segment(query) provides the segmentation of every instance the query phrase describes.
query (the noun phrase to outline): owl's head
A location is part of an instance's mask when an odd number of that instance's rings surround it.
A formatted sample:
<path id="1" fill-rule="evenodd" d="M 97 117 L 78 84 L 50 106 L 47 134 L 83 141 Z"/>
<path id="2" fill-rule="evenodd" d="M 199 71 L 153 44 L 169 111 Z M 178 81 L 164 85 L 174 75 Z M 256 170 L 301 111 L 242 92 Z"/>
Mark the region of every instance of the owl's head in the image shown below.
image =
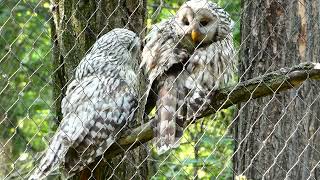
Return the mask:
<path id="1" fill-rule="evenodd" d="M 175 25 L 179 34 L 179 35 L 183 35 L 184 39 L 191 41 L 196 45 L 200 43 L 203 44 L 208 44 L 225 38 L 231 31 L 232 27 L 232 23 L 229 14 L 219 7 L 214 3 L 207 0 L 191 0 L 184 3 L 180 8 L 177 13 L 175 17 Z"/>
<path id="2" fill-rule="evenodd" d="M 121 60 L 136 59 L 139 53 L 140 47 L 140 39 L 137 34 L 127 29 L 119 28 L 117 28 L 110 31 L 98 39 L 93 46 L 91 52 L 93 52 L 96 54 L 103 53 L 105 56 L 109 57 L 107 60 L 116 62 L 121 63 Z"/>

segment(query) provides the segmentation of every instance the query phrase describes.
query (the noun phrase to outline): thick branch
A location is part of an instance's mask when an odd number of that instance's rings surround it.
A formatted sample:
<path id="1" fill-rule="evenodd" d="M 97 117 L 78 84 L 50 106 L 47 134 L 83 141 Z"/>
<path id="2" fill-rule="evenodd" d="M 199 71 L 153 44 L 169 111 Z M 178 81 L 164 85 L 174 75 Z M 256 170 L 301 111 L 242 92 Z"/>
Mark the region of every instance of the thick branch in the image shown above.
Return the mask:
<path id="1" fill-rule="evenodd" d="M 320 63 L 305 63 L 289 68 L 284 68 L 247 81 L 241 82 L 234 86 L 221 89 L 216 92 L 209 98 L 213 100 L 210 109 L 206 110 L 198 115 L 196 119 L 212 114 L 219 110 L 227 108 L 233 105 L 253 99 L 270 95 L 298 87 L 307 79 L 320 80 Z M 152 124 L 153 120 L 149 121 L 149 122 L 138 127 L 133 130 L 127 132 L 125 137 L 123 137 L 117 141 L 118 145 L 114 145 L 108 149 L 105 155 L 106 159 L 113 157 L 121 152 L 126 149 L 135 147 L 152 139 L 153 137 Z"/>

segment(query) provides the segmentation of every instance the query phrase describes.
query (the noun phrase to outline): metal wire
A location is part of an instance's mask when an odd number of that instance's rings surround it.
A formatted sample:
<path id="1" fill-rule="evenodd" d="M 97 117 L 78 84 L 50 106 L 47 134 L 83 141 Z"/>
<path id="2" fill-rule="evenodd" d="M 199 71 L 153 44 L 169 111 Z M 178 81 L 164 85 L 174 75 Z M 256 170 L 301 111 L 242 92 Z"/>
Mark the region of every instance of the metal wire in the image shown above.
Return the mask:
<path id="1" fill-rule="evenodd" d="M 52 55 L 54 48 L 52 42 L 63 37 L 58 36 L 53 40 L 51 36 L 52 27 L 50 23 L 55 20 L 51 12 L 56 10 L 58 5 L 47 0 L 31 1 L 14 0 L 10 1 L 2 0 L 0 4 L 0 129 L 0 179 L 26 179 L 37 165 L 43 152 L 47 147 L 57 127 L 56 123 L 55 104 L 60 99 L 53 99 L 54 86 L 60 86 L 53 79 L 54 74 L 63 68 L 66 62 L 62 62 L 55 70 L 52 66 Z M 238 106 L 233 106 L 227 109 L 220 107 L 215 109 L 217 112 L 190 124 L 185 128 L 180 147 L 160 156 L 156 154 L 155 147 L 151 141 L 147 143 L 136 139 L 137 143 L 148 152 L 144 160 L 138 164 L 131 162 L 127 155 L 134 143 L 125 148 L 118 144 L 124 155 L 117 165 L 109 163 L 109 159 L 100 158 L 100 161 L 106 161 L 106 167 L 111 169 L 116 179 L 115 172 L 121 163 L 128 163 L 135 167 L 139 167 L 142 163 L 147 162 L 151 173 L 149 178 L 154 179 L 168 178 L 173 179 L 229 179 L 233 177 L 237 179 L 246 179 L 244 174 L 254 167 L 257 161 L 262 161 L 256 158 L 266 152 L 275 137 L 281 139 L 284 144 L 280 149 L 277 156 L 272 156 L 273 162 L 267 169 L 260 172 L 262 178 L 267 178 L 272 168 L 276 167 L 286 172 L 288 178 L 295 167 L 301 165 L 310 168 L 308 162 L 300 163 L 305 151 L 315 151 L 315 155 L 320 152 L 319 148 L 312 146 L 311 140 L 317 136 L 318 128 L 314 127 L 313 134 L 307 136 L 309 140 L 302 151 L 298 152 L 289 145 L 299 133 L 301 127 L 309 116 L 315 116 L 312 111 L 313 102 L 306 102 L 298 92 L 304 87 L 300 86 L 290 93 L 294 93 L 293 99 L 285 100 L 278 97 L 278 89 L 269 88 L 273 95 L 260 106 L 261 110 L 253 123 L 247 125 L 249 130 L 240 141 L 233 136 L 234 127 L 240 115 L 250 105 L 254 93 L 247 89 L 251 94 L 251 98 Z M 257 149 L 249 164 L 240 175 L 235 169 L 234 160 L 238 154 L 245 154 L 242 150 L 242 146 L 250 146 L 244 143 L 252 136 L 256 124 L 260 122 L 263 117 L 273 126 L 273 130 L 264 136 L 257 136 L 256 140 L 261 144 Z M 145 29 L 149 30 L 151 25 L 172 16 L 179 8 L 179 3 L 172 3 L 162 0 L 158 2 L 152 2 L 147 5 L 148 18 Z M 295 101 L 299 101 L 307 108 L 300 121 L 288 132 L 288 136 L 282 137 L 278 131 L 286 116 Z M 243 37 L 240 43 L 236 38 L 240 30 L 240 16 L 254 1 L 246 6 L 234 8 L 231 2 L 223 1 L 223 9 L 233 8 L 231 15 L 236 24 L 234 28 L 236 53 L 232 58 L 235 62 L 248 37 Z M 278 160 L 289 150 L 297 159 L 292 167 L 283 167 Z M 273 102 L 278 102 L 280 118 L 276 120 L 269 118 L 266 114 Z M 314 158 L 315 164 L 306 177 L 313 179 L 312 173 L 318 170 L 319 160 Z M 237 69 L 233 71 L 237 78 L 243 80 L 246 73 L 252 66 L 253 58 L 245 73 L 239 74 Z M 107 19 L 110 20 L 117 10 L 125 10 L 119 2 Z M 277 62 L 273 62 L 261 77 L 272 71 Z M 50 174 L 51 177 L 61 177 L 62 173 L 58 170 Z M 276 58 L 262 49 L 258 54 L 263 53 L 271 59 Z M 86 22 L 87 27 L 95 20 L 92 15 Z M 96 36 L 100 36 L 110 27 L 106 26 Z M 256 86 L 269 86 L 265 82 L 261 81 Z M 61 89 L 66 87 L 72 79 L 68 79 Z M 236 83 L 230 94 L 234 92 L 240 83 Z M 128 134 L 134 133 L 134 128 L 126 130 Z M 261 22 L 265 17 L 257 17 L 256 22 Z M 87 17 L 80 12 L 76 12 L 83 18 Z M 80 0 L 73 7 L 81 6 Z M 67 28 L 61 31 L 69 33 Z M 260 44 L 266 44 L 269 38 Z M 96 2 L 101 6 L 102 0 Z M 92 14 L 101 10 L 97 8 Z M 76 43 L 67 54 L 74 49 Z M 284 52 L 275 53 L 280 56 Z M 314 22 L 318 27 L 320 22 Z M 263 12 L 265 9 L 256 9 Z M 137 6 L 132 14 L 139 8 Z M 84 28 L 81 33 L 86 33 Z M 96 167 L 91 169 L 92 173 Z M 282 84 L 288 83 L 285 80 Z M 129 180 L 135 177 L 128 177 Z M 289 13 L 288 9 L 284 12 Z M 274 28 L 270 31 L 275 32 Z M 318 100 L 317 96 L 314 101 Z"/>

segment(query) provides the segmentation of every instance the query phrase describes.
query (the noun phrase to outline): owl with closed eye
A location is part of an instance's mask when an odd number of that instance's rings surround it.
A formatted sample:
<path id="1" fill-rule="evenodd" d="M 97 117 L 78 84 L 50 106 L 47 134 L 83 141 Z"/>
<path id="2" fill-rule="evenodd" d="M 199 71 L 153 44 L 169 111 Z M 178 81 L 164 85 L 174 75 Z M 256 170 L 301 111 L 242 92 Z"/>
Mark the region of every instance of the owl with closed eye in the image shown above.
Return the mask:
<path id="1" fill-rule="evenodd" d="M 155 140 L 158 153 L 161 154 L 172 148 L 179 147 L 179 140 L 183 134 L 183 129 L 187 121 L 191 120 L 204 110 L 208 109 L 211 101 L 208 97 L 218 88 L 229 82 L 232 77 L 235 65 L 232 35 L 232 29 L 233 23 L 228 13 L 226 12 L 216 4 L 207 0 L 191 0 L 186 2 L 180 7 L 175 16 L 154 25 L 146 37 L 140 66 L 147 76 L 148 82 L 146 113 L 148 114 L 155 105 L 156 109 L 156 117 Z"/>
<path id="2" fill-rule="evenodd" d="M 107 150 L 120 136 L 127 127 L 130 122 L 134 121 L 134 115 L 138 106 L 138 88 L 139 84 L 138 71 L 138 64 L 140 45 L 140 40 L 136 33 L 129 30 L 120 28 L 115 28 L 98 39 L 93 45 L 91 49 L 81 61 L 76 69 L 74 78 L 67 88 L 66 94 L 61 103 L 63 119 L 59 127 L 53 136 L 49 146 L 34 171 L 28 180 L 39 180 L 47 178 L 53 170 L 56 170 L 61 164 L 65 172 L 66 176 L 70 177 L 81 170 L 85 168 L 97 158 L 103 158 L 102 156 Z"/>

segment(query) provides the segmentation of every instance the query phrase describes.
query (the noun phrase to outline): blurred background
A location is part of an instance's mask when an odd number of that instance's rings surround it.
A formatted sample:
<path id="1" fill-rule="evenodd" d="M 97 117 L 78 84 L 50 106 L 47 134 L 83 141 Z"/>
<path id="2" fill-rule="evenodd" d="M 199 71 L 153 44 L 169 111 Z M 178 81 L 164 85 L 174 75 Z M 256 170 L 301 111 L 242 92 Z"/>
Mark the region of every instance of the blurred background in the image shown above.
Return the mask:
<path id="1" fill-rule="evenodd" d="M 53 18 L 51 14 L 51 6 L 49 1 L 30 0 L 26 1 L 16 0 L 0 0 L 0 148 L 0 177 L 9 179 L 22 177 L 34 167 L 36 158 L 46 147 L 50 138 L 57 127 L 57 119 L 54 112 L 53 83 L 52 76 L 55 69 L 53 68 L 51 30 Z M 165 160 L 153 153 L 148 159 L 155 179 L 163 179 L 167 177 L 187 178 L 198 174 L 199 178 L 208 178 L 219 174 L 223 179 L 232 177 L 232 163 L 231 156 L 234 148 L 233 139 L 230 135 L 229 128 L 230 123 L 233 119 L 234 109 L 230 108 L 222 111 L 211 117 L 206 118 L 188 128 L 182 141 L 182 146 L 171 154 Z M 153 24 L 174 15 L 176 11 L 184 1 L 165 1 L 160 13 L 155 13 L 159 7 L 160 1 L 147 0 L 147 29 Z M 239 31 L 240 4 L 239 0 L 218 0 L 218 4 L 230 13 L 236 24 L 234 31 L 235 43 L 238 47 L 240 38 Z"/>

